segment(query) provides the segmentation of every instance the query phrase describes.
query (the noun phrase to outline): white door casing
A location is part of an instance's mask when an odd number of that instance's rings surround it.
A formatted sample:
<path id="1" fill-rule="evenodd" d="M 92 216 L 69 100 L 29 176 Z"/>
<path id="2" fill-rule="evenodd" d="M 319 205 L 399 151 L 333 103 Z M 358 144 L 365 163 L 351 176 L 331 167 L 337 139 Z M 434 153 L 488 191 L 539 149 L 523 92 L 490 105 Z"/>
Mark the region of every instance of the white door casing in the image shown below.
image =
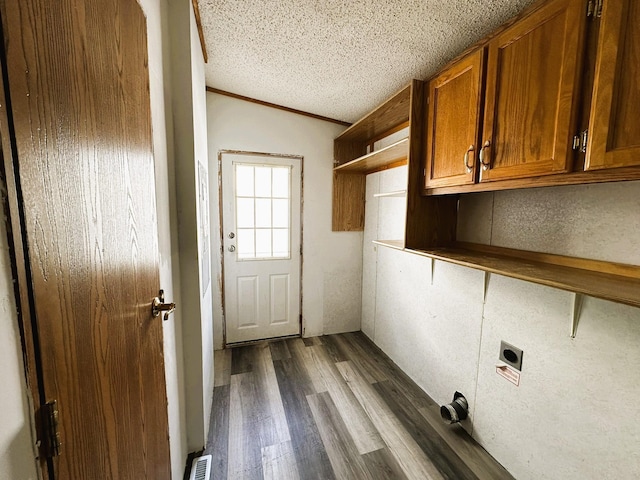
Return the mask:
<path id="1" fill-rule="evenodd" d="M 226 344 L 300 334 L 301 239 L 301 179 L 302 157 L 236 153 L 221 154 L 222 184 L 222 243 L 223 251 L 225 328 Z"/>

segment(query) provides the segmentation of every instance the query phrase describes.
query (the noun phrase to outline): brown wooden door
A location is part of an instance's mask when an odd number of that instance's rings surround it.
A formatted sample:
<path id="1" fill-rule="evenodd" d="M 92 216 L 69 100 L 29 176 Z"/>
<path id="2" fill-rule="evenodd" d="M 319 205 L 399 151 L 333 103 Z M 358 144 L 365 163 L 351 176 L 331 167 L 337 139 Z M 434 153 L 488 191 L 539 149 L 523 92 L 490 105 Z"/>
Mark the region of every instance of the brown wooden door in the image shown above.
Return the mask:
<path id="1" fill-rule="evenodd" d="M 604 1 L 599 34 L 593 97 L 589 125 L 589 137 L 585 169 L 590 170 L 640 165 L 640 90 L 639 86 L 640 70 L 640 2 L 634 0 Z"/>
<path id="2" fill-rule="evenodd" d="M 537 176 L 570 171 L 572 163 L 571 139 L 575 133 L 576 108 L 579 92 L 579 80 L 584 39 L 585 0 L 556 0 L 548 3 L 501 33 L 489 43 L 487 66 L 487 82 L 482 140 L 484 165 L 481 172 L 481 181 Z"/>
<path id="3" fill-rule="evenodd" d="M 170 479 L 166 390 L 164 373 L 161 319 L 151 317 L 151 303 L 159 288 L 157 237 L 145 17 L 135 0 L 1 0 L 0 5 L 3 23 L 6 77 L 5 92 L 10 103 L 9 122 L 14 127 L 13 159 L 23 219 L 24 245 L 28 251 L 29 285 L 42 370 L 40 387 L 44 401 L 58 400 L 62 453 L 50 463 L 54 479 Z"/>
<path id="4" fill-rule="evenodd" d="M 475 182 L 476 177 L 479 131 L 481 118 L 482 74 L 484 49 L 478 49 L 445 71 L 429 82 L 429 103 L 426 138 L 426 187 L 433 187 L 470 184 Z"/>

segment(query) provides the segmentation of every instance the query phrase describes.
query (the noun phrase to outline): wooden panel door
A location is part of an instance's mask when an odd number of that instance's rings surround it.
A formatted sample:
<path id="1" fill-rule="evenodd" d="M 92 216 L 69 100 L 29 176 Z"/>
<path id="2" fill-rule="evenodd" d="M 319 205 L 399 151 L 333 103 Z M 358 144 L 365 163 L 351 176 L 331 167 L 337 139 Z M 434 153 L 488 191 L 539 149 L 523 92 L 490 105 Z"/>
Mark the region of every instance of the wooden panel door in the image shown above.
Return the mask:
<path id="1" fill-rule="evenodd" d="M 481 181 L 537 176 L 570 171 L 572 164 L 571 140 L 575 132 L 576 107 L 579 93 L 579 79 L 583 53 L 585 14 L 585 2 L 581 0 L 553 0 L 501 33 L 489 43 L 485 108 L 481 152 L 482 162 Z"/>
<path id="2" fill-rule="evenodd" d="M 640 90 L 639 86 L 640 70 L 640 2 L 634 0 L 604 1 L 598 43 L 593 98 L 590 116 L 588 149 L 586 157 L 585 170 L 591 170 L 640 165 Z"/>
<path id="3" fill-rule="evenodd" d="M 482 76 L 484 49 L 479 49 L 445 71 L 429 82 L 429 104 L 426 137 L 426 170 L 425 187 L 433 187 L 459 185 L 474 183 L 476 178 L 479 128 L 481 121 Z"/>
<path id="4" fill-rule="evenodd" d="M 135 0 L 1 0 L 0 5 L 4 37 L 7 113 L 12 135 L 8 172 L 15 171 L 16 203 L 22 212 L 11 211 L 12 218 L 22 216 L 22 241 L 28 255 L 26 285 L 33 303 L 21 306 L 31 312 L 41 368 L 40 397 L 37 403 L 58 400 L 61 452 L 46 465 L 45 476 L 58 480 L 95 479 L 170 479 L 166 389 L 164 376 L 162 320 L 151 316 L 151 304 L 159 289 L 158 255 L 145 16 Z"/>

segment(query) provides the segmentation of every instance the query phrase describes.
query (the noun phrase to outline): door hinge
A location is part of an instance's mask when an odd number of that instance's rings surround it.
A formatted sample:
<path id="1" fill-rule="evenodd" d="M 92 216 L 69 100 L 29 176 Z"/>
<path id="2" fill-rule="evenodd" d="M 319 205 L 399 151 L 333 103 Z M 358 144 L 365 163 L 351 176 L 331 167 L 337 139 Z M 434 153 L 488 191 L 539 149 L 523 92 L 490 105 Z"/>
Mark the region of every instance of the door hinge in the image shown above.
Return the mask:
<path id="1" fill-rule="evenodd" d="M 52 400 L 41 407 L 41 412 L 42 430 L 44 438 L 43 441 L 43 453 L 48 457 L 55 457 L 60 455 L 61 445 L 60 434 L 58 430 L 59 420 L 59 413 L 57 404 L 57 400 Z"/>
<path id="2" fill-rule="evenodd" d="M 602 13 L 603 4 L 603 0 L 588 0 L 587 5 L 587 17 L 600 18 Z"/>
<path id="3" fill-rule="evenodd" d="M 588 129 L 585 130 L 578 134 L 573 137 L 572 149 L 581 153 L 586 153 L 588 138 Z"/>

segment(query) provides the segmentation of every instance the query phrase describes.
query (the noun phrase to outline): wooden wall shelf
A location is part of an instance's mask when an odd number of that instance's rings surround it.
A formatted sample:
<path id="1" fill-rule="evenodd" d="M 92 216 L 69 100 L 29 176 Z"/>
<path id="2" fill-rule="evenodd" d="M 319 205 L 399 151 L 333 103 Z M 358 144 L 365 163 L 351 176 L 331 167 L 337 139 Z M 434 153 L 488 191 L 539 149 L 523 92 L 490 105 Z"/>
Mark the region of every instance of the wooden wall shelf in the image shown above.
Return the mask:
<path id="1" fill-rule="evenodd" d="M 569 257 L 473 244 L 459 243 L 450 248 L 437 248 L 422 250 L 403 248 L 402 242 L 390 240 L 373 241 L 376 244 L 471 268 L 477 269 L 535 283 L 637 307 L 640 307 L 640 266 L 637 266 Z"/>
<path id="2" fill-rule="evenodd" d="M 408 191 L 404 190 L 399 190 L 397 191 L 385 192 L 374 194 L 373 197 L 405 197 Z"/>
<path id="3" fill-rule="evenodd" d="M 411 85 L 408 85 L 388 100 L 356 122 L 351 126 L 342 132 L 335 140 L 336 143 L 354 142 L 365 143 L 373 138 L 381 137 L 392 128 L 408 121 L 409 117 L 411 98 Z"/>
<path id="4" fill-rule="evenodd" d="M 370 153 L 338 166 L 334 168 L 334 172 L 345 173 L 360 173 L 367 174 L 387 168 L 398 166 L 406 164 L 408 152 L 409 142 L 409 138 L 405 138 L 379 150 Z"/>

